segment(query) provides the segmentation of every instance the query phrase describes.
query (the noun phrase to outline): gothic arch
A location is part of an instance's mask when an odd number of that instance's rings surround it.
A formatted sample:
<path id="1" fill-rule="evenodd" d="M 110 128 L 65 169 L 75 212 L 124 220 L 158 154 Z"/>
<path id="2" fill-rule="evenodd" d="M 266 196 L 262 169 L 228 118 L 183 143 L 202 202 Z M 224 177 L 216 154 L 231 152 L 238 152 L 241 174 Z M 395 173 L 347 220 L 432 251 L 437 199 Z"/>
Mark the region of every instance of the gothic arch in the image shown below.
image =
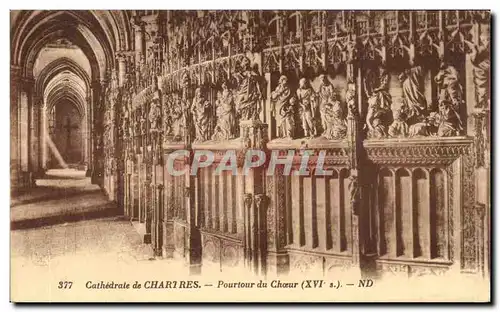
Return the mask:
<path id="1" fill-rule="evenodd" d="M 130 46 L 130 29 L 125 21 L 128 13 L 112 13 L 100 11 L 23 11 L 12 15 L 11 28 L 11 63 L 21 67 L 24 76 L 31 77 L 34 63 L 41 49 L 48 43 L 61 38 L 66 38 L 82 49 L 92 67 L 92 81 L 98 81 L 104 78 L 109 71 L 115 67 L 115 52 L 119 49 Z"/>
<path id="2" fill-rule="evenodd" d="M 62 72 L 54 77 L 48 84 L 44 94 L 44 101 L 46 102 L 48 111 L 50 111 L 54 105 L 58 103 L 62 99 L 67 99 L 75 104 L 81 116 L 85 116 L 86 108 L 86 87 L 84 82 L 76 74 L 69 72 Z"/>
<path id="3" fill-rule="evenodd" d="M 66 57 L 62 57 L 50 63 L 45 67 L 43 69 L 38 76 L 35 81 L 36 85 L 35 90 L 36 94 L 43 95 L 47 86 L 52 80 L 56 76 L 61 72 L 68 71 L 73 73 L 80 78 L 85 84 L 87 92 L 89 92 L 91 86 L 91 82 L 90 78 L 87 73 L 81 66 L 71 59 Z"/>

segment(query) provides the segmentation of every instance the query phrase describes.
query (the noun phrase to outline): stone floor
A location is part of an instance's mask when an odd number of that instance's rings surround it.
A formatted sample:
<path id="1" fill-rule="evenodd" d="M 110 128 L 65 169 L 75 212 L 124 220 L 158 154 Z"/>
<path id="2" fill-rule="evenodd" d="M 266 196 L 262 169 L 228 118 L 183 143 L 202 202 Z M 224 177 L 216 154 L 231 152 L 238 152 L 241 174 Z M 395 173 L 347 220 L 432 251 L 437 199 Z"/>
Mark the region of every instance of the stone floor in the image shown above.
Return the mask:
<path id="1" fill-rule="evenodd" d="M 30 293 L 50 295 L 59 281 L 65 278 L 74 279 L 81 275 L 102 277 L 111 272 L 123 276 L 122 268 L 134 267 L 138 270 L 149 268 L 153 271 L 165 270 L 167 264 L 171 267 L 177 267 L 176 271 L 182 270 L 183 265 L 180 261 L 166 260 L 149 261 L 155 260 L 150 245 L 143 244 L 141 239 L 131 222 L 117 215 L 117 210 L 114 203 L 108 201 L 103 193 L 85 177 L 83 172 L 70 169 L 66 170 L 49 171 L 47 179 L 37 181 L 38 188 L 29 194 L 19 196 L 11 200 L 11 272 L 13 297 L 18 291 L 24 294 Z"/>
<path id="2" fill-rule="evenodd" d="M 45 178 L 36 181 L 37 186 L 28 192 L 16 196 L 11 198 L 11 229 L 33 228 L 55 224 L 61 224 L 67 222 L 72 222 L 92 218 L 116 215 L 118 212 L 114 204 L 108 201 L 106 197 L 97 185 L 92 185 L 89 178 L 85 176 L 85 172 L 72 169 L 49 170 Z"/>
<path id="3" fill-rule="evenodd" d="M 116 205 L 112 202 L 108 201 L 98 186 L 90 184 L 90 179 L 85 177 L 84 172 L 71 169 L 49 170 L 46 178 L 37 182 L 38 187 L 31 192 L 12 198 L 11 203 L 11 257 L 35 265 L 43 266 L 58 257 L 70 254 L 116 254 L 118 258 L 122 257 L 139 260 L 152 258 L 152 252 L 148 245 L 141 244 L 141 239 L 130 222 L 117 215 Z"/>

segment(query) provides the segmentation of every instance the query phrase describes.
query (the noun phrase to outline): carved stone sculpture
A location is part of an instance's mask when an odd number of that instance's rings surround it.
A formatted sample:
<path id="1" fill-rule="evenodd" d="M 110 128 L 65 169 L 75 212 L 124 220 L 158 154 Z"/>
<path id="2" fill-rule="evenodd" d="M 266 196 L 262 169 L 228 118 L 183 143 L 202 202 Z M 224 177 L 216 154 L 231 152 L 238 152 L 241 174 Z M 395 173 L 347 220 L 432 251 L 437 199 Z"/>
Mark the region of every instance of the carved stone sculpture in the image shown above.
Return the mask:
<path id="1" fill-rule="evenodd" d="M 314 107 L 315 109 L 314 100 L 314 91 L 306 78 L 301 78 L 299 82 L 299 87 L 297 91 L 297 96 L 300 107 L 301 118 L 302 122 L 302 126 L 306 137 L 312 137 L 316 136 L 316 128 L 314 122 Z"/>
<path id="2" fill-rule="evenodd" d="M 251 70 L 250 61 L 246 56 L 241 63 L 242 71 L 234 76 L 238 82 L 238 87 L 236 95 L 236 102 L 237 112 L 240 120 L 258 120 L 261 108 L 262 94 L 258 74 Z"/>
<path id="3" fill-rule="evenodd" d="M 439 104 L 438 119 L 438 124 L 437 135 L 441 137 L 459 136 L 462 129 L 462 125 L 460 117 L 458 113 L 455 109 L 455 105 L 451 102 L 445 100 L 441 100 Z"/>
<path id="4" fill-rule="evenodd" d="M 351 210 L 352 208 L 354 214 L 357 214 L 357 203 L 359 199 L 360 192 L 358 178 L 357 174 L 351 174 L 349 177 L 349 182 L 348 187 L 350 196 Z"/>
<path id="5" fill-rule="evenodd" d="M 319 104 L 319 108 L 321 120 L 321 126 L 323 130 L 327 130 L 327 125 L 326 116 L 325 112 L 326 106 L 331 106 L 333 103 L 335 95 L 335 91 L 327 76 L 323 74 L 319 76 L 320 78 L 320 85 L 318 91 Z"/>
<path id="6" fill-rule="evenodd" d="M 354 117 L 358 116 L 358 109 L 356 103 L 356 86 L 354 83 L 350 82 L 347 86 L 347 90 L 345 96 L 348 112 L 348 117 L 354 118 Z"/>
<path id="7" fill-rule="evenodd" d="M 162 129 L 161 116 L 161 109 L 159 101 L 159 99 L 154 99 L 151 104 L 151 105 L 148 118 L 149 120 L 150 126 L 150 130 L 153 131 L 159 131 Z"/>
<path id="8" fill-rule="evenodd" d="M 379 139 L 384 138 L 387 136 L 386 127 L 384 123 L 383 124 L 383 119 L 379 114 L 375 114 L 375 115 L 370 124 L 368 132 L 368 138 L 372 138 Z"/>
<path id="9" fill-rule="evenodd" d="M 389 126 L 388 133 L 389 136 L 395 138 L 403 138 L 407 136 L 408 136 L 408 126 L 406 122 L 406 117 L 405 112 L 400 109 L 399 110 L 395 110 L 393 114 L 394 119 L 393 123 Z"/>
<path id="10" fill-rule="evenodd" d="M 289 101 L 285 102 L 280 108 L 279 113 L 280 117 L 280 123 L 278 126 L 278 137 L 282 138 L 286 138 L 293 139 L 295 132 L 295 112 L 297 103 L 297 99 L 293 96 Z"/>
<path id="11" fill-rule="evenodd" d="M 235 117 L 234 98 L 232 92 L 228 87 L 226 81 L 222 85 L 222 91 L 218 93 L 218 97 L 216 102 L 217 108 L 217 122 L 212 139 L 215 140 L 228 140 L 234 138 L 237 131 L 236 119 Z"/>
<path id="12" fill-rule="evenodd" d="M 332 99 L 324 103 L 323 111 L 322 115 L 324 120 L 324 129 L 323 136 L 328 139 L 331 140 L 341 139 L 345 137 L 347 133 L 347 126 L 345 121 L 343 117 L 343 112 L 340 101 L 337 100 L 335 95 L 333 93 L 330 98 Z"/>
<path id="13" fill-rule="evenodd" d="M 140 115 L 138 119 L 136 114 L 135 116 L 134 129 L 134 135 L 136 136 L 140 136 L 142 132 L 141 131 L 141 124 L 140 119 L 141 121 Z"/>
<path id="14" fill-rule="evenodd" d="M 180 140 L 184 137 L 185 129 L 185 116 L 184 118 L 185 111 L 182 100 L 177 94 L 173 94 L 173 104 L 171 108 L 170 115 L 172 122 L 172 131 L 175 140 Z"/>
<path id="15" fill-rule="evenodd" d="M 417 66 L 412 68 L 405 71 L 399 75 L 399 80 L 401 81 L 402 85 L 403 105 L 405 109 L 407 118 L 411 124 L 421 120 L 424 115 L 426 115 L 426 99 L 424 94 L 423 85 L 423 81 L 422 68 L 419 66 Z"/>
<path id="16" fill-rule="evenodd" d="M 191 108 L 191 112 L 193 117 L 195 129 L 195 142 L 201 142 L 209 140 L 209 123 L 211 115 L 211 106 L 209 102 L 204 97 L 202 93 L 200 88 L 196 88 Z"/>
<path id="17" fill-rule="evenodd" d="M 286 133 L 281 127 L 286 122 L 282 120 L 283 116 L 282 114 L 287 114 L 286 112 L 291 108 L 289 103 L 292 93 L 288 85 L 288 78 L 285 76 L 280 76 L 279 83 L 275 90 L 271 94 L 271 100 L 273 104 L 272 109 L 273 114 L 276 110 L 276 106 L 279 113 L 277 117 L 279 127 L 278 132 L 278 137 L 290 137 Z"/>
<path id="18" fill-rule="evenodd" d="M 439 102 L 445 101 L 449 102 L 453 105 L 455 110 L 459 110 L 463 99 L 463 91 L 462 87 L 459 82 L 459 77 L 458 72 L 455 67 L 442 63 L 440 69 L 440 70 L 434 79 L 437 85 L 439 92 Z"/>
<path id="19" fill-rule="evenodd" d="M 145 116 L 145 112 L 141 117 L 140 122 L 140 126 L 141 132 L 140 130 L 141 135 L 145 135 L 147 134 L 147 130 L 146 126 L 147 120 Z"/>
<path id="20" fill-rule="evenodd" d="M 171 112 L 173 104 L 173 95 L 171 94 L 164 94 L 163 99 L 163 132 L 164 130 L 165 137 L 173 135 L 172 134 L 173 129 L 172 124 L 172 112 Z"/>
<path id="21" fill-rule="evenodd" d="M 480 35 L 480 45 L 471 45 L 472 52 L 471 56 L 471 60 L 473 67 L 473 73 L 476 97 L 476 101 L 475 108 L 488 108 L 490 99 L 490 47 L 489 28 L 488 31 L 484 32 Z"/>
<path id="22" fill-rule="evenodd" d="M 186 72 L 182 76 L 182 94 L 174 94 L 173 105 L 171 109 L 171 115 L 174 138 L 175 141 L 181 141 L 190 142 L 191 140 L 193 130 L 192 111 L 192 103 L 190 99 L 190 89 L 191 85 L 189 76 Z"/>
<path id="23" fill-rule="evenodd" d="M 366 123 L 368 130 L 368 138 L 382 138 L 387 136 L 387 128 L 392 122 L 392 114 L 391 110 L 392 98 L 389 92 L 389 76 L 384 67 L 380 67 L 379 70 L 378 77 L 371 77 L 368 82 L 365 79 L 365 87 L 368 98 L 368 111 L 366 117 Z"/>
<path id="24" fill-rule="evenodd" d="M 415 137 L 430 136 L 434 134 L 437 130 L 436 123 L 436 119 L 437 113 L 433 112 L 422 120 L 410 126 L 409 127 L 408 136 L 411 137 Z"/>

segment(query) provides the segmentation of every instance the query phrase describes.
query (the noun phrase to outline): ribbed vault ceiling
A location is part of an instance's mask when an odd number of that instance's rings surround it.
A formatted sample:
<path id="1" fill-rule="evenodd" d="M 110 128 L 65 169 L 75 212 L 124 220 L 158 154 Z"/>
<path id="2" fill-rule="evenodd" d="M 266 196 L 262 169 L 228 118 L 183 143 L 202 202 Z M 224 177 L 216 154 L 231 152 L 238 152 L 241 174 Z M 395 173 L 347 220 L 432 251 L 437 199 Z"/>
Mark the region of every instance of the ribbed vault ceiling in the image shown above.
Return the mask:
<path id="1" fill-rule="evenodd" d="M 85 116 L 87 101 L 86 102 L 87 87 L 85 82 L 76 74 L 68 70 L 55 75 L 48 83 L 44 92 L 44 100 L 47 104 L 47 108 L 50 112 L 53 106 L 66 100 L 74 104 L 77 108 L 81 116 Z"/>
<path id="2" fill-rule="evenodd" d="M 96 81 L 106 77 L 106 73 L 115 67 L 115 51 L 126 50 L 131 46 L 130 17 L 130 12 L 124 11 L 81 11 L 24 11 L 11 13 L 11 64 L 20 66 L 25 76 L 30 77 L 33 73 L 34 64 L 40 52 L 46 45 L 62 38 L 66 39 L 81 49 L 89 61 L 92 69 L 91 78 Z"/>

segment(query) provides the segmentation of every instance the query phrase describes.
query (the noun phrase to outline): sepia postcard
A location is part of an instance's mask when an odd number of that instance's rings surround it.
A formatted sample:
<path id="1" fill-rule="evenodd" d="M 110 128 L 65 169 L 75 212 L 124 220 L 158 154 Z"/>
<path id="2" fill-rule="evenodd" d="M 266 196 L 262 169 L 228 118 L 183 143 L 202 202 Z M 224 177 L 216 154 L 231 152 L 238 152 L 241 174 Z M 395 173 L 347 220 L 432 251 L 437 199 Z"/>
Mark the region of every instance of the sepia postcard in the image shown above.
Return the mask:
<path id="1" fill-rule="evenodd" d="M 10 10 L 10 241 L 10 301 L 18 302 L 489 302 L 491 265 L 490 90 L 490 11 L 466 10 L 88 10 Z"/>

